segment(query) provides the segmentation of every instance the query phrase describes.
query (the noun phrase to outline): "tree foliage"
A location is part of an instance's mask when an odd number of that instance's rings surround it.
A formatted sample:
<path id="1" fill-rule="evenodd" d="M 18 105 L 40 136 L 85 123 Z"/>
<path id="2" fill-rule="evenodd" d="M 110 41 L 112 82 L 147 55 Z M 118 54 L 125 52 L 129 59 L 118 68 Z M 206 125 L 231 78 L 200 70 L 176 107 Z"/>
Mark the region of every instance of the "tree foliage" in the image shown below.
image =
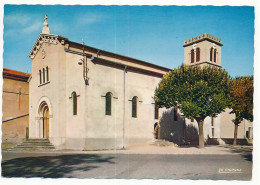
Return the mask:
<path id="1" fill-rule="evenodd" d="M 239 124 L 244 119 L 246 119 L 250 121 L 253 121 L 253 77 L 251 76 L 246 76 L 242 77 L 236 77 L 236 78 L 232 80 L 230 91 L 231 96 L 230 107 L 232 109 L 231 113 L 234 113 L 236 117 L 235 117 L 234 121 L 233 119 L 234 124 Z"/>
<path id="2" fill-rule="evenodd" d="M 246 76 L 242 77 L 236 77 L 236 78 L 232 80 L 230 91 L 231 98 L 230 103 L 230 107 L 233 110 L 230 112 L 235 114 L 235 119 L 231 121 L 233 121 L 235 125 L 234 134 L 234 140 L 233 145 L 236 145 L 238 126 L 244 118 L 245 119 L 251 121 L 253 121 L 253 77 L 251 76 Z"/>
<path id="3" fill-rule="evenodd" d="M 225 70 L 206 66 L 202 68 L 198 66 L 191 67 L 184 65 L 178 68 L 177 68 L 163 76 L 163 78 L 156 89 L 154 98 L 157 105 L 168 108 L 173 107 L 179 107 L 184 117 L 191 119 L 200 119 L 204 120 L 208 116 L 215 116 L 224 110 L 229 104 L 229 92 L 230 78 Z"/>
<path id="4" fill-rule="evenodd" d="M 181 112 L 185 118 L 194 119 L 198 122 L 198 124 L 202 124 L 202 127 L 199 125 L 199 134 L 200 135 L 199 139 L 200 147 L 204 147 L 203 126 L 204 119 L 208 116 L 215 116 L 223 111 L 229 104 L 229 98 L 230 77 L 225 70 L 214 67 L 207 66 L 203 67 L 197 66 L 188 66 L 182 65 L 181 67 L 177 68 L 163 76 L 163 78 L 156 89 L 154 98 L 156 103 L 159 107 L 164 107 L 168 108 L 172 107 L 179 108 Z"/>

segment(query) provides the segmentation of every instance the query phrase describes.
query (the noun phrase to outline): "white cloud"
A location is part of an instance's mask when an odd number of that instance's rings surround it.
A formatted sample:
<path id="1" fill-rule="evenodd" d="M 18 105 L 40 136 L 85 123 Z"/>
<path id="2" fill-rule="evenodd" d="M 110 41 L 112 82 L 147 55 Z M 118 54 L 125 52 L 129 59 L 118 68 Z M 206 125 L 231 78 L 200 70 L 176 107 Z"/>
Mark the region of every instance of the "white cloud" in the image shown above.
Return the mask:
<path id="1" fill-rule="evenodd" d="M 25 14 L 19 14 L 15 13 L 17 14 L 13 14 L 5 15 L 4 18 L 4 24 L 12 26 L 19 25 L 25 25 L 29 22 L 31 21 L 31 17 L 29 15 Z"/>
<path id="2" fill-rule="evenodd" d="M 41 22 L 35 22 L 25 27 L 21 30 L 23 32 L 21 33 L 28 34 L 29 34 L 33 32 L 40 31 L 41 31 L 42 26 L 43 28 L 43 23 Z"/>
<path id="3" fill-rule="evenodd" d="M 5 37 L 12 37 L 19 34 L 27 34 L 25 35 L 32 34 L 34 32 L 38 32 L 40 33 L 43 26 L 43 23 L 41 22 L 33 22 L 31 23 L 30 21 L 30 24 L 28 24 L 21 26 L 11 27 L 7 27 L 4 29 L 4 33 Z"/>
<path id="4" fill-rule="evenodd" d="M 77 16 L 78 18 L 77 23 L 81 25 L 86 24 L 91 24 L 95 23 L 100 22 L 107 18 L 104 14 L 96 13 L 92 13 L 90 14 L 91 13 Z"/>
<path id="5" fill-rule="evenodd" d="M 18 34 L 30 34 L 34 32 L 40 32 L 42 27 L 43 21 L 37 21 L 32 18 L 36 15 L 28 14 L 15 13 L 13 14 L 8 14 L 4 16 L 4 33 L 6 37 L 11 37 Z"/>
<path id="6" fill-rule="evenodd" d="M 64 24 L 59 22 L 56 22 L 54 23 L 50 25 L 49 24 L 50 29 L 50 33 L 54 34 L 58 34 L 62 32 L 63 31 L 65 31 L 69 29 L 67 25 Z"/>

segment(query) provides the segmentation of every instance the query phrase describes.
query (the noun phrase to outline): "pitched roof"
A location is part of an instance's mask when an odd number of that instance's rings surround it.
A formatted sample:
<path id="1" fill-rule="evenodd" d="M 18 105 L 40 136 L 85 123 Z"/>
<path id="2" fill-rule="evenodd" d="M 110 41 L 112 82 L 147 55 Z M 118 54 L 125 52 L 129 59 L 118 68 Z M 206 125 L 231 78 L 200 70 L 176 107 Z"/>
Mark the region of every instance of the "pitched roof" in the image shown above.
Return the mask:
<path id="1" fill-rule="evenodd" d="M 96 48 L 86 45 L 82 45 L 81 43 L 74 42 L 67 39 L 66 41 L 71 45 L 69 46 L 75 47 L 79 49 L 82 49 L 83 47 L 84 46 L 84 49 L 87 51 L 98 53 L 100 55 L 102 55 L 116 59 L 119 59 L 127 61 L 131 63 L 134 63 L 146 66 L 157 69 L 161 70 L 165 72 L 172 70 L 173 69 L 168 68 L 158 65 L 141 60 L 130 57 L 115 53 L 111 52 Z"/>
<path id="2" fill-rule="evenodd" d="M 11 69 L 3 68 L 3 78 L 6 78 L 15 80 L 27 82 L 29 78 L 31 75 L 32 74 L 25 73 L 18 71 L 13 70 Z"/>
<path id="3" fill-rule="evenodd" d="M 57 44 L 57 42 L 61 42 L 64 46 L 66 42 L 67 43 L 72 47 L 74 48 L 81 49 L 84 47 L 85 51 L 94 52 L 94 53 L 98 53 L 98 55 L 103 55 L 111 58 L 125 60 L 123 61 L 128 61 L 128 62 L 137 64 L 150 67 L 156 69 L 166 72 L 170 71 L 171 69 L 161 66 L 147 62 L 133 58 L 114 53 L 100 49 L 85 45 L 83 45 L 80 43 L 75 42 L 71 41 L 67 38 L 59 35 L 49 34 L 40 34 L 37 40 L 31 50 L 28 56 L 32 58 L 36 55 L 43 42 Z"/>

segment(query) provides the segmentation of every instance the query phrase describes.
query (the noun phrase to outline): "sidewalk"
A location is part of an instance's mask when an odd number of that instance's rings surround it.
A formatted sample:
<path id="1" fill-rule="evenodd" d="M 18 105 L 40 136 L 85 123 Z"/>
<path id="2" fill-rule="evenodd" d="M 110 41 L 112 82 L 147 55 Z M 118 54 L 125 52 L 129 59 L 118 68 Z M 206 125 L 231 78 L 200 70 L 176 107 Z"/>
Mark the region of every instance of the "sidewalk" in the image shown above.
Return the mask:
<path id="1" fill-rule="evenodd" d="M 193 146 L 180 146 L 182 147 L 170 145 L 171 146 L 156 146 L 149 144 L 145 144 L 141 145 L 138 145 L 129 147 L 125 149 L 119 150 L 113 150 L 93 151 L 84 151 L 82 152 L 89 153 L 97 154 L 100 153 L 107 153 L 128 154 L 153 154 L 184 155 L 235 155 L 244 152 L 251 152 L 251 150 L 250 149 L 246 151 L 244 150 L 240 150 L 241 146 L 235 147 L 235 148 L 231 146 L 227 145 L 219 146 L 221 145 L 215 145 L 205 146 L 205 148 L 200 149 L 200 148 Z"/>
<path id="2" fill-rule="evenodd" d="M 32 151 L 12 151 L 13 154 L 14 153 L 43 153 L 74 154 L 152 154 L 185 155 L 235 155 L 247 152 L 251 153 L 252 149 L 252 146 L 240 146 L 234 147 L 230 145 L 208 145 L 201 149 L 197 147 L 193 146 L 180 146 L 180 147 L 173 144 L 171 145 L 166 146 L 162 146 L 154 145 L 150 143 L 139 145 L 129 147 L 124 149 L 112 150 L 104 150 L 90 151 L 68 150 L 64 150 Z M 11 152 L 11 151 L 7 151 L 3 150 L 2 152 Z"/>

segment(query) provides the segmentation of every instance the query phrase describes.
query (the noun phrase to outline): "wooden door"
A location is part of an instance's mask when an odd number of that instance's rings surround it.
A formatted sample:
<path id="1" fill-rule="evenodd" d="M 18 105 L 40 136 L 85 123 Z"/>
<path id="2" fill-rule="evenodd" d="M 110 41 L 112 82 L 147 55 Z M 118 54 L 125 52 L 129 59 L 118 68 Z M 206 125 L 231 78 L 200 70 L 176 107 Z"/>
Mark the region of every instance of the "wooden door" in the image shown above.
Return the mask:
<path id="1" fill-rule="evenodd" d="M 49 138 L 49 108 L 46 112 L 46 138 Z"/>
<path id="2" fill-rule="evenodd" d="M 45 107 L 44 111 L 43 112 L 43 138 L 47 138 L 48 140 L 49 136 L 49 111 L 48 107 Z"/>

